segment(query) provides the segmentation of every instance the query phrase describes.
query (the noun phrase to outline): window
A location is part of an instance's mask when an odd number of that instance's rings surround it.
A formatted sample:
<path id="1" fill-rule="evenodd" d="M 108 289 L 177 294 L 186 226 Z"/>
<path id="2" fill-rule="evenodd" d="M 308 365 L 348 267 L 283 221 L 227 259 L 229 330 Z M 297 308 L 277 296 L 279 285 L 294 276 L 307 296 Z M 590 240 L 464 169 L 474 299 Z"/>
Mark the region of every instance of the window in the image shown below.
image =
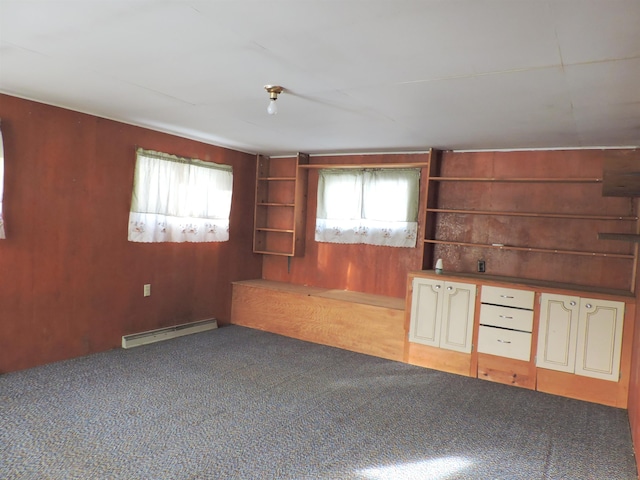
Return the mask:
<path id="1" fill-rule="evenodd" d="M 135 242 L 220 242 L 229 240 L 229 220 L 231 204 L 233 179 L 231 166 L 178 157 L 148 150 L 138 149 L 129 222 L 129 240 Z"/>
<path id="2" fill-rule="evenodd" d="M 2 211 L 3 202 L 4 168 L 4 157 L 3 144 L 2 133 L 0 129 L 0 239 L 6 238 L 5 233 L 4 227 L 4 223 Z"/>
<path id="3" fill-rule="evenodd" d="M 387 168 L 385 169 L 324 169 L 319 171 L 318 194 L 315 241 L 322 242 L 352 244 L 357 243 L 398 247 L 415 247 L 417 236 L 417 221 L 420 169 Z"/>

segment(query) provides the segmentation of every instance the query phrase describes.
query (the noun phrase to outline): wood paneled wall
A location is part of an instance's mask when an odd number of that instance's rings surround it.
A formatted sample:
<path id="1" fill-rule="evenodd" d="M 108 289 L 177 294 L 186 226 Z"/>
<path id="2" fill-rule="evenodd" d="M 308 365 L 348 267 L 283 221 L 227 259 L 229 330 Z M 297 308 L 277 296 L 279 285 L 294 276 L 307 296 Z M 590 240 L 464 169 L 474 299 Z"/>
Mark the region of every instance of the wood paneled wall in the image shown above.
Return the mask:
<path id="1" fill-rule="evenodd" d="M 640 309 L 637 304 L 636 310 L 634 335 L 632 352 L 628 404 L 628 412 L 636 459 L 640 458 Z M 636 302 L 640 302 L 640 280 L 637 279 L 636 288 Z"/>
<path id="2" fill-rule="evenodd" d="M 264 255 L 263 278 L 265 279 L 326 288 L 343 289 L 402 298 L 405 296 L 406 275 L 409 271 L 422 269 L 422 246 L 419 239 L 415 248 L 395 248 L 365 245 L 350 245 L 319 243 L 314 240 L 317 198 L 318 170 L 309 170 L 308 188 L 305 256 L 298 258 L 290 258 Z M 387 154 L 365 155 L 323 156 L 311 156 L 310 164 L 338 164 L 415 163 L 428 161 L 428 153 L 418 154 Z M 424 218 L 424 204 L 418 218 Z M 418 239 L 422 238 L 423 232 L 421 225 Z"/>
<path id="3" fill-rule="evenodd" d="M 120 345 L 121 335 L 213 317 L 223 324 L 230 320 L 231 281 L 261 277 L 262 258 L 252 253 L 252 224 L 255 171 L 255 156 L 124 124 L 8 96 L 0 95 L 0 114 L 5 150 L 4 213 L 7 237 L 0 244 L 0 373 L 114 348 Z M 127 227 L 137 146 L 232 165 L 234 174 L 234 189 L 231 213 L 230 241 L 222 243 L 140 244 L 127 242 Z M 143 286 L 151 283 L 151 297 L 143 298 Z"/>

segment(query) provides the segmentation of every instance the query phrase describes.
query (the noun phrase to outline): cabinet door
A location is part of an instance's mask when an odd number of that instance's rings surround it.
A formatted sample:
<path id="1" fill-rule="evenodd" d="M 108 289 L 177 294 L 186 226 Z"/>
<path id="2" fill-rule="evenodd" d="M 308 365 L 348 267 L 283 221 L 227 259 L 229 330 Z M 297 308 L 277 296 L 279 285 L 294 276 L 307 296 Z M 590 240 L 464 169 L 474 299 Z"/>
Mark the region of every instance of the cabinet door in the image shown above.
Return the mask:
<path id="1" fill-rule="evenodd" d="M 572 373 L 574 372 L 580 301 L 580 297 L 542 293 L 541 298 L 541 303 L 536 367 L 549 369 Z"/>
<path id="2" fill-rule="evenodd" d="M 444 289 L 444 282 L 437 281 L 432 279 L 414 278 L 413 282 L 412 305 L 410 325 L 409 340 L 412 342 L 438 347 L 440 336 L 440 318 L 442 307 L 442 293 Z"/>
<path id="3" fill-rule="evenodd" d="M 624 302 L 582 298 L 580 304 L 575 373 L 581 375 L 618 382 L 621 351 L 624 312 Z"/>
<path id="4" fill-rule="evenodd" d="M 476 285 L 453 282 L 445 282 L 442 304 L 442 317 L 440 337 L 440 347 L 465 353 L 470 353 L 472 348 L 472 337 L 475 307 Z"/>

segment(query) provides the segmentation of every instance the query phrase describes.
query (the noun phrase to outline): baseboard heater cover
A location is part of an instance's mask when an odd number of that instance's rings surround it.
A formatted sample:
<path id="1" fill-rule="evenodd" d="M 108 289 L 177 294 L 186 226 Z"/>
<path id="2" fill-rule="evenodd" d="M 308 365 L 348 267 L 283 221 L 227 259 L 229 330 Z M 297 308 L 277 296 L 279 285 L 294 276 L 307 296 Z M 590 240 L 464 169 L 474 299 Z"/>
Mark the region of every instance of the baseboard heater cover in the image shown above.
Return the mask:
<path id="1" fill-rule="evenodd" d="M 190 323 L 167 327 L 159 329 L 128 335 L 122 337 L 122 348 L 125 349 L 166 340 L 191 334 L 198 333 L 218 328 L 217 319 L 210 319 Z"/>

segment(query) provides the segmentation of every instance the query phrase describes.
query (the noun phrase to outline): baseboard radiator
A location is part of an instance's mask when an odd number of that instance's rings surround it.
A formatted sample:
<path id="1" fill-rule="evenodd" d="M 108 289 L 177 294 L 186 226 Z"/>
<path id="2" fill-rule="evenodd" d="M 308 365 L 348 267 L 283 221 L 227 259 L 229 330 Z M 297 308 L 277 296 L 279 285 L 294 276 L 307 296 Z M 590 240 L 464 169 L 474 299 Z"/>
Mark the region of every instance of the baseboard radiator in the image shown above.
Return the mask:
<path id="1" fill-rule="evenodd" d="M 147 344 L 153 343 L 183 336 L 195 333 L 198 333 L 218 328 L 217 319 L 210 319 L 190 323 L 167 327 L 159 329 L 128 335 L 122 337 L 122 348 L 126 349 Z"/>

